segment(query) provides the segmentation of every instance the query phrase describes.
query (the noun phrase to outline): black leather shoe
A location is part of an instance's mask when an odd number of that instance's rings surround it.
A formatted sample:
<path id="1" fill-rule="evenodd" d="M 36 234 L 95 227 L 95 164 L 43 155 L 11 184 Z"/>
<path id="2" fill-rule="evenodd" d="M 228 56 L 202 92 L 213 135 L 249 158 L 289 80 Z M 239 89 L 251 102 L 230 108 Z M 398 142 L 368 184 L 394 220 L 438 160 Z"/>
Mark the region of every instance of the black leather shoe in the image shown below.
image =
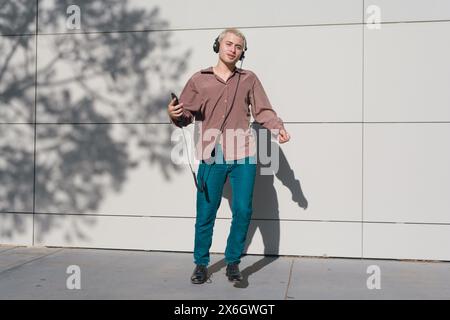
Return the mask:
<path id="1" fill-rule="evenodd" d="M 242 281 L 243 278 L 241 273 L 239 270 L 238 264 L 228 264 L 226 270 L 226 274 L 228 278 L 228 280 L 234 282 L 238 282 Z"/>
<path id="2" fill-rule="evenodd" d="M 205 265 L 196 265 L 196 266 L 193 273 L 191 277 L 191 282 L 194 284 L 200 284 L 204 283 L 207 279 L 207 266 Z"/>

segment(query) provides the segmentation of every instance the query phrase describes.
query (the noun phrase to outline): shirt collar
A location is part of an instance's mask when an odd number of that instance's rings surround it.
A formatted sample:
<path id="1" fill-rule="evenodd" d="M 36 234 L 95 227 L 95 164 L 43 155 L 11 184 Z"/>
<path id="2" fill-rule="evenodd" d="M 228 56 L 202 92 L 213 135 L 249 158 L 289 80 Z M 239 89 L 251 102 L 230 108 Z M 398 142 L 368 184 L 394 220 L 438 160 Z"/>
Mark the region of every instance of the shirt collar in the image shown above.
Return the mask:
<path id="1" fill-rule="evenodd" d="M 204 73 L 209 73 L 213 74 L 213 72 L 214 74 L 213 67 L 209 67 L 204 69 L 203 69 L 199 72 Z M 241 68 L 236 67 L 234 71 L 235 72 L 242 73 L 240 74 L 244 74 L 247 72 L 243 69 L 239 69 Z"/>

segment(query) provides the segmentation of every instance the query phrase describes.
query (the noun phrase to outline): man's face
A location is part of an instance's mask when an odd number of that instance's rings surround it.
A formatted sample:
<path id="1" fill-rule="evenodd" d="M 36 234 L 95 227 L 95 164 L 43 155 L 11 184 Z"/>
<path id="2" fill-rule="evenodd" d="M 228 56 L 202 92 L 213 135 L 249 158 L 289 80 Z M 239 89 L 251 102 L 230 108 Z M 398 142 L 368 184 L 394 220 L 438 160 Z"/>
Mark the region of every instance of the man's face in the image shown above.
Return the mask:
<path id="1" fill-rule="evenodd" d="M 228 32 L 224 37 L 220 43 L 219 58 L 228 64 L 235 64 L 239 59 L 244 49 L 244 40 L 240 37 Z"/>

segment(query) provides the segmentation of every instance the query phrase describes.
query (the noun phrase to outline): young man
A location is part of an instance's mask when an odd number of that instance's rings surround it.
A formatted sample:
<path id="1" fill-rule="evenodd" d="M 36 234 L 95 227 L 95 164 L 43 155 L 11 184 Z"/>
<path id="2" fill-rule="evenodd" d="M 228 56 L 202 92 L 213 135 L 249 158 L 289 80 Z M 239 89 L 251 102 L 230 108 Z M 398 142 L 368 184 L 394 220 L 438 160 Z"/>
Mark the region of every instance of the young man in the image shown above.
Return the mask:
<path id="1" fill-rule="evenodd" d="M 188 126 L 195 118 L 196 126 L 201 125 L 198 142 L 196 146 L 196 156 L 201 161 L 198 171 L 197 211 L 195 229 L 194 258 L 195 268 L 190 281 L 195 284 L 204 283 L 207 279 L 207 267 L 210 261 L 209 250 L 212 242 L 213 230 L 216 214 L 221 202 L 223 187 L 228 176 L 232 190 L 232 220 L 225 253 L 227 265 L 226 274 L 229 280 L 237 282 L 243 279 L 238 266 L 243 249 L 252 213 L 252 202 L 254 183 L 256 172 L 256 157 L 255 139 L 250 130 L 250 111 L 256 121 L 274 133 L 278 133 L 278 141 L 283 144 L 291 139 L 284 127 L 283 122 L 273 109 L 260 81 L 253 72 L 235 67 L 236 63 L 242 59 L 247 46 L 245 36 L 238 30 L 233 28 L 224 30 L 215 41 L 213 49 L 220 54 L 216 66 L 200 70 L 189 79 L 180 96 L 178 105 L 172 100 L 168 106 L 168 113 L 172 123 L 179 127 Z"/>

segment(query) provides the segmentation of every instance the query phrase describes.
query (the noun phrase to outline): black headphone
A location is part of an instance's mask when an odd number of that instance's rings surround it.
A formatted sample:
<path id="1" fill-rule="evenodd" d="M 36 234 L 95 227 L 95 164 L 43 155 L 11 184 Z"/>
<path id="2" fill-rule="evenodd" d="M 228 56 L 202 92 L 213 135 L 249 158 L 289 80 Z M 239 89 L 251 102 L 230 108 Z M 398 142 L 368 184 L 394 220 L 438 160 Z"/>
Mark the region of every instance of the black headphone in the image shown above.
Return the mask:
<path id="1" fill-rule="evenodd" d="M 219 35 L 215 40 L 213 45 L 213 49 L 215 53 L 218 53 L 219 51 L 220 44 L 219 39 Z M 240 60 L 242 61 L 245 57 L 245 51 L 247 51 L 247 41 L 245 38 L 244 42 L 244 46 L 245 46 L 243 51 L 239 59 Z"/>

